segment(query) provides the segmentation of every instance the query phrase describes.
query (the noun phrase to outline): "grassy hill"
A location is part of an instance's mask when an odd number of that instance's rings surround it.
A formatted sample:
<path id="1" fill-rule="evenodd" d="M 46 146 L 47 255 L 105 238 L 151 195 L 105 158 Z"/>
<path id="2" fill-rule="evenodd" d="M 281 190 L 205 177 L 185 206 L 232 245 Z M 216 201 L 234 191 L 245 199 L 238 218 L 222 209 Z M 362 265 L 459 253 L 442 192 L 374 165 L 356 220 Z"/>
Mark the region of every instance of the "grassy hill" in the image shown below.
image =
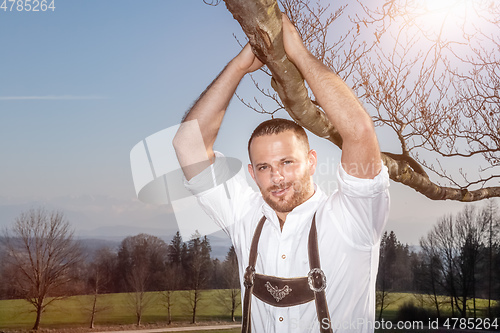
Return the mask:
<path id="1" fill-rule="evenodd" d="M 45 329 L 88 327 L 90 322 L 90 311 L 92 304 L 92 296 L 75 296 L 53 303 L 42 316 L 41 327 Z M 134 325 L 136 321 L 135 310 L 132 301 L 132 294 L 113 294 L 99 295 L 98 306 L 101 310 L 96 314 L 95 327 L 104 326 Z M 35 320 L 35 314 L 32 306 L 23 300 L 1 300 L 0 305 L 0 330 L 12 329 L 19 330 L 27 330 L 31 328 Z M 197 318 L 198 322 L 208 321 L 213 322 L 230 322 L 230 312 L 221 303 L 216 300 L 218 295 L 221 291 L 215 290 L 204 291 L 199 306 Z M 144 311 L 142 321 L 143 325 L 152 324 L 167 324 L 167 311 L 162 293 L 146 293 L 151 303 Z M 173 295 L 172 320 L 176 323 L 190 323 L 191 315 L 186 291 L 175 291 Z M 407 293 L 394 293 L 390 295 L 393 301 L 384 312 L 384 320 L 395 320 L 398 308 L 406 302 L 412 302 L 418 305 L 420 297 Z M 480 310 L 479 315 L 483 314 L 488 302 L 484 300 L 476 300 L 477 306 Z M 239 307 L 236 314 L 238 323 L 241 318 L 241 307 Z M 444 306 L 442 315 L 450 315 L 448 307 Z"/>
<path id="2" fill-rule="evenodd" d="M 46 328 L 79 327 L 89 325 L 93 296 L 74 296 L 53 303 L 42 316 L 41 327 Z M 136 323 L 135 310 L 132 300 L 131 294 L 113 294 L 99 295 L 97 306 L 103 310 L 97 312 L 95 322 L 96 326 L 103 325 L 127 325 Z M 35 320 L 35 314 L 31 305 L 23 300 L 1 300 L 0 305 L 0 329 L 28 329 L 32 327 Z M 230 313 L 224 306 L 213 300 L 219 291 L 211 290 L 203 293 L 200 303 L 197 317 L 197 321 L 230 321 Z M 150 299 L 150 304 L 144 311 L 142 322 L 144 324 L 167 322 L 167 310 L 161 293 L 146 293 Z M 191 318 L 186 291 L 175 291 L 173 295 L 172 320 L 176 322 L 190 322 Z M 238 311 L 238 315 L 241 316 L 241 307 Z"/>

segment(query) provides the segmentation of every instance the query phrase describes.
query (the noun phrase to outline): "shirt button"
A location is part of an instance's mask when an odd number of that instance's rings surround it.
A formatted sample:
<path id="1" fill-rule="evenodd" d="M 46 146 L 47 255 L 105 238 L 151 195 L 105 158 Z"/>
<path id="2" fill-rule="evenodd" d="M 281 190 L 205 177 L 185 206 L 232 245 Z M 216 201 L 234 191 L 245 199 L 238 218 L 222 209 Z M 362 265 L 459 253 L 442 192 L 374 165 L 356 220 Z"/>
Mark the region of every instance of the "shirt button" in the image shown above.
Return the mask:
<path id="1" fill-rule="evenodd" d="M 279 321 L 281 322 L 285 319 L 283 317 L 279 317 Z"/>
<path id="2" fill-rule="evenodd" d="M 282 259 L 286 259 L 286 255 L 284 254 L 280 257 L 282 257 Z"/>

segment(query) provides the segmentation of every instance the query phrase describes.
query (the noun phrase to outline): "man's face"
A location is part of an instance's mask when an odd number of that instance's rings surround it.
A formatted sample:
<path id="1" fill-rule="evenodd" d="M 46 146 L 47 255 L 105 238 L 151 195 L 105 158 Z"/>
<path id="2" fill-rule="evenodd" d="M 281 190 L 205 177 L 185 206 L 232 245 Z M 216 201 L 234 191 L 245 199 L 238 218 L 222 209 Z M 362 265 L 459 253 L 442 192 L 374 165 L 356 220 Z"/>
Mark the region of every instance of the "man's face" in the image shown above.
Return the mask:
<path id="1" fill-rule="evenodd" d="M 249 172 L 261 191 L 264 199 L 276 212 L 283 213 L 287 213 L 311 197 L 314 193 L 312 178 L 316 165 L 316 153 L 314 150 L 308 151 L 305 143 L 298 138 L 293 131 L 286 131 L 281 133 L 273 135 L 267 135 L 254 138 L 251 143 L 250 148 L 251 164 L 248 165 Z"/>

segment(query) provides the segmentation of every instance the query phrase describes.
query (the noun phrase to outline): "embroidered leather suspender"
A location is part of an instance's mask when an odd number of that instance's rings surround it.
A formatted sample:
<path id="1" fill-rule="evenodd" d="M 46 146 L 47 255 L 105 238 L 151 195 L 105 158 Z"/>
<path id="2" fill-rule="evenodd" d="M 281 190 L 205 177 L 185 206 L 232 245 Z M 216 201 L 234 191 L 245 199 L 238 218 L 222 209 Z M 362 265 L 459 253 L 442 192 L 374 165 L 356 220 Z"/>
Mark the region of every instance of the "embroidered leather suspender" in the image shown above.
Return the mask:
<path id="1" fill-rule="evenodd" d="M 315 300 L 317 315 L 320 326 L 320 332 L 332 332 L 330 318 L 325 294 L 326 278 L 320 267 L 320 263 L 315 218 L 314 214 L 309 234 L 308 245 L 308 254 L 310 271 L 306 277 L 292 278 L 282 278 L 258 274 L 255 271 L 258 244 L 264 223 L 266 220 L 265 216 L 259 221 L 252 240 L 249 258 L 249 265 L 246 269 L 244 276 L 244 280 L 245 292 L 243 304 L 242 333 L 247 333 L 251 332 L 251 298 L 253 294 L 262 301 L 274 306 L 285 307 L 306 303 Z"/>

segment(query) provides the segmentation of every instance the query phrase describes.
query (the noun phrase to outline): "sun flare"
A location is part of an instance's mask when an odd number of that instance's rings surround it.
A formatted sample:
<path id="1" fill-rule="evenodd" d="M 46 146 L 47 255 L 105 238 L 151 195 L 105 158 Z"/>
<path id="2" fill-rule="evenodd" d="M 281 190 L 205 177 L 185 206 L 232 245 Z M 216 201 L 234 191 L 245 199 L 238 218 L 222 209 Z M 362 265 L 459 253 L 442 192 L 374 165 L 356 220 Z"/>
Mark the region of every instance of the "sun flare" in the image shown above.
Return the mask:
<path id="1" fill-rule="evenodd" d="M 448 11 L 452 10 L 453 11 L 459 11 L 465 7 L 466 7 L 467 3 L 468 2 L 472 2 L 469 0 L 425 0 L 424 3 L 425 9 L 429 11 L 429 12 Z"/>
<path id="2" fill-rule="evenodd" d="M 461 27 L 473 22 L 475 17 L 474 4 L 477 0 L 424 0 L 422 3 L 421 14 L 418 20 L 420 25 L 427 31 L 431 33 L 440 33 L 444 31 L 446 33 L 452 33 L 457 27 Z"/>

